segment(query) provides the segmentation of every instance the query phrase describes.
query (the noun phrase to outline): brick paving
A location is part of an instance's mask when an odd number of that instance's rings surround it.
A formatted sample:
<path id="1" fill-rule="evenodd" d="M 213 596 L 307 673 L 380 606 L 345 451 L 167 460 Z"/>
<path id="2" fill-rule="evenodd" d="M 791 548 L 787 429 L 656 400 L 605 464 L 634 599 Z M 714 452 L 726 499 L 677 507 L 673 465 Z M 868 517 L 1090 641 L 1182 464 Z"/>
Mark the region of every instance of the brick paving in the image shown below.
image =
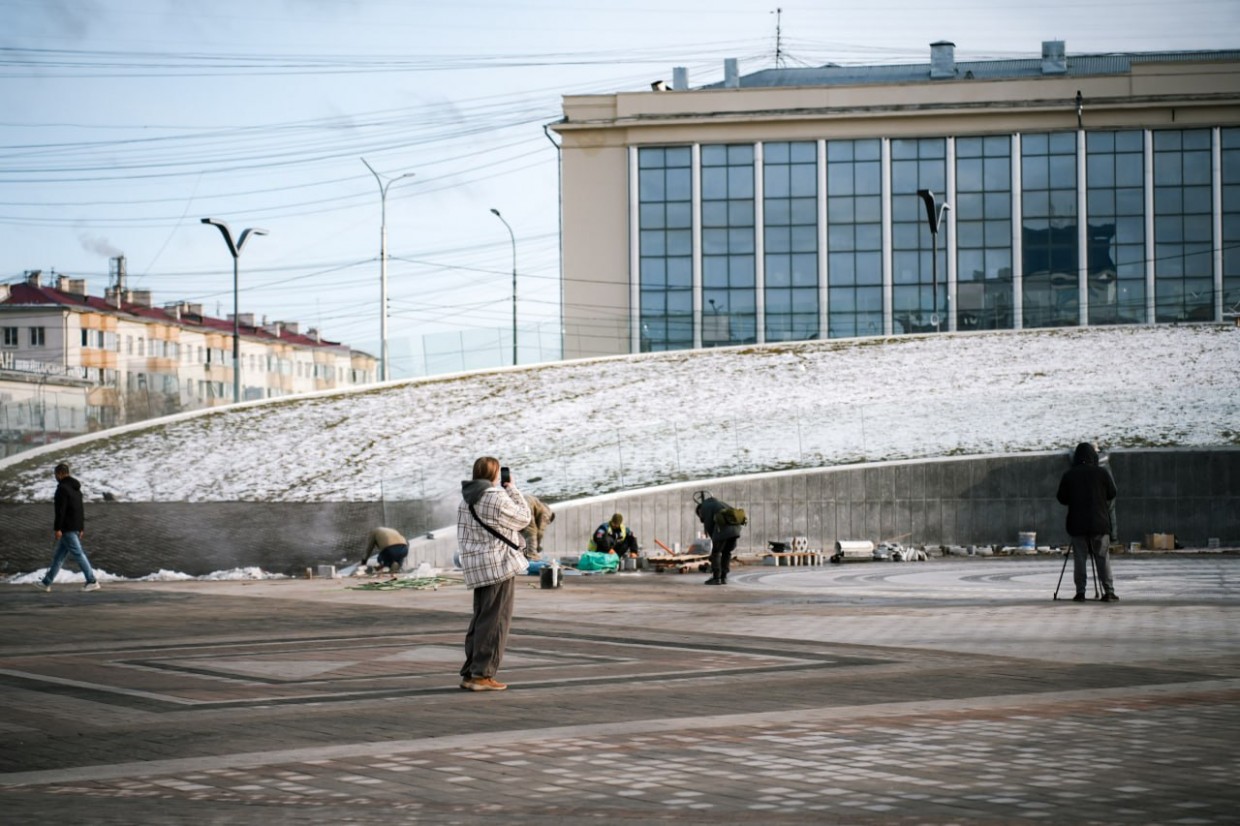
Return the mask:
<path id="1" fill-rule="evenodd" d="M 554 592 L 523 581 L 517 596 L 517 618 L 501 677 L 513 686 L 507 693 L 473 694 L 455 688 L 469 596 L 460 585 L 433 591 L 359 591 L 338 580 L 111 584 L 91 595 L 63 587 L 47 595 L 19 586 L 1 587 L 0 807 L 6 824 L 445 823 L 1105 823 L 1231 824 L 1240 797 L 1240 556 L 1199 556 L 1117 559 L 1118 605 L 1051 600 L 1060 559 L 974 560 L 737 571 L 729 588 L 702 588 L 702 576 L 637 574 L 569 578 Z"/>

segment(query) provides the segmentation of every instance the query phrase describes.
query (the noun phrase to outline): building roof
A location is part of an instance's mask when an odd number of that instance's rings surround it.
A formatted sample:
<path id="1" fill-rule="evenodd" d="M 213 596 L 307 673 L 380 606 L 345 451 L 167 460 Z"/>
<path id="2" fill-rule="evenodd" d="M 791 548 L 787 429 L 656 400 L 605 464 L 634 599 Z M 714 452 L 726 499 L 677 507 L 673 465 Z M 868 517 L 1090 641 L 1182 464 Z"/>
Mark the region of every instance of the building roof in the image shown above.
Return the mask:
<path id="1" fill-rule="evenodd" d="M 97 312 L 117 316 L 127 316 L 137 320 L 168 324 L 205 331 L 232 334 L 233 320 L 188 313 L 182 309 L 179 315 L 171 308 L 153 307 L 121 300 L 119 308 L 114 301 L 100 297 L 66 292 L 50 286 L 37 286 L 24 282 L 10 285 L 8 297 L 0 302 L 0 306 L 58 307 L 72 310 Z M 243 337 L 310 348 L 349 349 L 346 345 L 282 328 L 277 336 L 272 325 L 264 326 L 240 324 L 239 329 Z"/>
<path id="2" fill-rule="evenodd" d="M 1013 80 L 1046 77 L 1074 77 L 1120 75 L 1131 73 L 1132 66 L 1157 63 L 1183 63 L 1229 61 L 1240 61 L 1240 49 L 1233 50 L 1181 51 L 1066 55 L 1066 70 L 1054 73 L 1043 72 L 1043 58 L 966 61 L 954 61 L 954 76 L 943 78 L 931 78 L 931 62 L 881 65 L 849 65 L 827 64 L 819 67 L 766 69 L 739 77 L 739 86 L 743 88 L 928 83 L 974 80 Z M 699 87 L 703 89 L 726 89 L 726 81 Z"/>

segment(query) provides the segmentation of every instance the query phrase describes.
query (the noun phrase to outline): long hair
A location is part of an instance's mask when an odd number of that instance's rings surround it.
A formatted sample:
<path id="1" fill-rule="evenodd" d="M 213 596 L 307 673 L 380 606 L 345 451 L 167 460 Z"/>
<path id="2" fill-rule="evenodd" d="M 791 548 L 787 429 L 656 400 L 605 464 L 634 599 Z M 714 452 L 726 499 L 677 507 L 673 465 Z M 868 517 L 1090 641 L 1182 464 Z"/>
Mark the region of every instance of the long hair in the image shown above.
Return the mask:
<path id="1" fill-rule="evenodd" d="M 473 480 L 483 479 L 489 481 L 493 481 L 498 474 L 500 466 L 499 460 L 494 457 L 485 456 L 476 459 L 473 466 L 472 477 Z"/>

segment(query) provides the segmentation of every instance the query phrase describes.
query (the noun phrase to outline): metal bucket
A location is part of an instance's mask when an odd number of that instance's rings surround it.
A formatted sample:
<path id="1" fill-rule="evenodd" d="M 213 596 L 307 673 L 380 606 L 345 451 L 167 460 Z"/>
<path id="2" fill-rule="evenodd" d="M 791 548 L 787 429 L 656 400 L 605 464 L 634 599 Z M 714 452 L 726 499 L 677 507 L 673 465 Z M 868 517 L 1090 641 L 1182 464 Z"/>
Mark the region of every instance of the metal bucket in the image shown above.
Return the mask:
<path id="1" fill-rule="evenodd" d="M 541 568 L 539 572 L 540 580 L 540 587 L 543 589 L 553 589 L 561 587 L 561 569 L 557 566 L 548 565 Z"/>
<path id="2" fill-rule="evenodd" d="M 633 571 L 637 570 L 637 558 L 631 557 L 623 557 L 620 561 L 620 570 L 627 571 Z"/>
<path id="3" fill-rule="evenodd" d="M 1018 543 L 1018 547 L 1023 550 L 1036 550 L 1036 532 L 1020 532 L 1018 535 L 1019 539 Z"/>

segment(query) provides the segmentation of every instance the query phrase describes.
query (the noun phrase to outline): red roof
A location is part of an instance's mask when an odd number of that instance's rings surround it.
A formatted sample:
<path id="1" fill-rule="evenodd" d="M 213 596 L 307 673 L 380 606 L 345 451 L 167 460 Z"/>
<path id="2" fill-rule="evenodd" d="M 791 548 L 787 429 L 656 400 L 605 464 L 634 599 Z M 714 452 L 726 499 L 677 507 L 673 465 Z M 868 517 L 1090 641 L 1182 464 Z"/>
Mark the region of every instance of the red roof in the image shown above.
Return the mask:
<path id="1" fill-rule="evenodd" d="M 58 306 L 119 316 L 128 316 L 164 323 L 231 334 L 233 327 L 233 320 L 186 314 L 183 310 L 179 317 L 170 309 L 151 307 L 122 301 L 120 306 L 101 297 L 68 293 L 49 286 L 34 287 L 28 283 L 10 284 L 10 295 L 0 304 L 8 306 Z M 279 336 L 262 327 L 242 324 L 238 327 L 242 336 L 264 340 L 310 347 L 339 348 L 345 345 L 282 329 Z"/>

